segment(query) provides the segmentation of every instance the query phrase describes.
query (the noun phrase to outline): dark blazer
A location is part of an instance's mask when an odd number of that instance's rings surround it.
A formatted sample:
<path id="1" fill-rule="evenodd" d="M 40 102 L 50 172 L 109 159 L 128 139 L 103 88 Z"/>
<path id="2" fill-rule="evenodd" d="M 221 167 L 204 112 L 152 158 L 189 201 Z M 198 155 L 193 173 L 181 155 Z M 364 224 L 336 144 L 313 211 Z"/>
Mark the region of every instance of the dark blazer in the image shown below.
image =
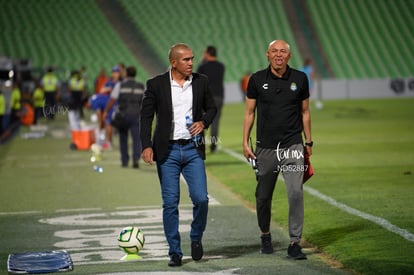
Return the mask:
<path id="1" fill-rule="evenodd" d="M 152 147 L 154 152 L 154 161 L 163 161 L 168 155 L 168 148 L 170 136 L 172 129 L 173 112 L 172 108 L 171 87 L 170 83 L 169 72 L 166 72 L 147 81 L 147 83 L 142 104 L 141 119 L 141 128 L 140 132 L 142 145 L 142 149 Z M 197 73 L 193 73 L 192 83 L 193 97 L 193 122 L 202 121 L 207 129 L 214 119 L 217 109 L 212 95 L 207 77 Z M 205 159 L 205 152 L 204 131 L 202 134 L 202 142 L 198 143 L 197 149 L 202 159 Z M 156 114 L 156 123 L 153 138 L 151 140 L 152 128 L 152 123 Z"/>

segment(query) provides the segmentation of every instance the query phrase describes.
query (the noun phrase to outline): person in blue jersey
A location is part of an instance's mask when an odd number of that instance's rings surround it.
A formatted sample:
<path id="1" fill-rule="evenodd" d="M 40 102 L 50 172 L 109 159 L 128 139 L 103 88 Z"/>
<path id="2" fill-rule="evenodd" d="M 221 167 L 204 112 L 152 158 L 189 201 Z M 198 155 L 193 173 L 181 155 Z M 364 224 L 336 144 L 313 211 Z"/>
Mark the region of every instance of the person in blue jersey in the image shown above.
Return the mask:
<path id="1" fill-rule="evenodd" d="M 92 109 L 96 111 L 98 117 L 98 121 L 100 133 L 100 136 L 105 136 L 104 141 L 102 145 L 104 149 L 112 149 L 112 127 L 110 121 L 112 116 L 113 108 L 109 109 L 106 117 L 103 116 L 105 108 L 110 98 L 111 93 L 116 84 L 121 81 L 120 67 L 116 66 L 112 68 L 112 73 L 111 77 L 104 85 L 101 90 L 99 94 L 95 94 L 90 98 L 89 103 Z"/>

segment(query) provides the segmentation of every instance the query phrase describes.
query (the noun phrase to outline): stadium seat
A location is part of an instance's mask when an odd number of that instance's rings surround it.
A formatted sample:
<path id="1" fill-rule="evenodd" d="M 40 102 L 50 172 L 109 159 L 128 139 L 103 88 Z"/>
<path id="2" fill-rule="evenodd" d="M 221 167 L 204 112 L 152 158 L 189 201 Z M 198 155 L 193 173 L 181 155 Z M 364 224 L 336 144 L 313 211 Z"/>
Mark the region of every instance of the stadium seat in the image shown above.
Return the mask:
<path id="1" fill-rule="evenodd" d="M 76 1 L 49 1 L 45 0 L 31 1 L 18 0 L 12 1 L 0 0 L 2 8 L 0 12 L 0 25 L 5 38 L 1 40 L 0 48 L 3 54 L 16 59 L 23 58 L 31 58 L 34 67 L 44 68 L 50 65 L 63 68 L 68 71 L 86 66 L 89 79 L 88 85 L 92 88 L 94 79 L 102 67 L 109 72 L 112 66 L 120 62 L 129 65 L 135 65 L 140 73 L 141 80 L 144 81 L 148 73 L 141 67 L 136 59 L 120 39 L 118 35 L 103 15 L 94 0 Z"/>
<path id="2" fill-rule="evenodd" d="M 208 1 L 176 0 L 115 0 L 123 6 L 126 14 L 143 34 L 148 43 L 160 59 L 165 61 L 165 69 L 168 65 L 167 54 L 170 45 L 179 42 L 188 43 L 192 48 L 196 57 L 196 66 L 200 63 L 204 48 L 211 44 L 218 48 L 218 58 L 226 64 L 226 82 L 238 81 L 245 72 L 259 70 L 267 65 L 265 54 L 268 43 L 274 39 L 284 39 L 292 45 L 292 58 L 289 65 L 298 68 L 302 66 L 303 58 L 284 9 L 283 0 L 263 0 L 259 2 L 248 0 L 212 0 Z M 34 67 L 58 66 L 73 70 L 85 64 L 91 82 L 102 67 L 108 70 L 118 62 L 134 65 L 138 68 L 140 79 L 145 80 L 148 74 L 125 45 L 97 5 L 99 1 L 90 0 L 78 1 L 53 1 L 43 0 L 33 1 L 17 0 L 11 1 L 1 0 L 0 25 L 4 39 L 0 40 L 0 49 L 3 55 L 7 55 L 13 58 L 31 58 Z M 414 1 L 406 1 L 368 0 L 364 1 L 352 0 L 347 1 L 335 0 L 299 0 L 306 4 L 317 35 L 336 78 L 378 78 L 411 76 L 414 70 L 413 55 L 414 42 L 412 27 L 414 23 Z"/>
<path id="3" fill-rule="evenodd" d="M 398 1 L 374 0 L 360 1 L 356 0 L 340 1 L 320 0 L 322 1 L 307 1 L 308 6 L 319 37 L 323 47 L 337 78 L 379 78 L 412 76 L 414 69 L 413 62 L 408 61 L 414 58 L 413 52 L 414 42 L 412 30 L 413 23 L 414 1 Z"/>
<path id="4" fill-rule="evenodd" d="M 218 49 L 218 58 L 226 64 L 226 81 L 238 81 L 245 72 L 264 68 L 267 64 L 265 53 L 268 43 L 274 39 L 283 38 L 290 42 L 294 45 L 293 35 L 283 9 L 282 1 L 265 0 L 258 3 L 254 1 L 244 0 L 230 0 L 226 1 L 214 0 L 206 2 L 202 1 L 180 0 L 177 6 L 177 1 L 165 0 L 156 1 L 148 0 L 137 1 L 129 0 L 119 0 L 133 21 L 144 33 L 150 44 L 161 58 L 166 60 L 167 51 L 172 44 L 179 42 L 185 42 L 191 46 L 196 57 L 197 64 L 201 61 L 202 53 L 207 45 L 215 45 Z M 302 58 L 296 47 L 292 47 L 293 53 L 291 64 L 297 67 L 302 64 Z"/>

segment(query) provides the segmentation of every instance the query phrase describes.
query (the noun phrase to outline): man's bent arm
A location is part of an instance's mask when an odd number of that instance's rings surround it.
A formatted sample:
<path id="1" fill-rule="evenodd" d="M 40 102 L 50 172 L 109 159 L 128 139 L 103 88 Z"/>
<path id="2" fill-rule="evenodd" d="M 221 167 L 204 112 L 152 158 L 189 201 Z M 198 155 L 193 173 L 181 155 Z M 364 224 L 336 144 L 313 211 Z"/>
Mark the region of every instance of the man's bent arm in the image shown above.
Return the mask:
<path id="1" fill-rule="evenodd" d="M 311 118 L 309 106 L 309 98 L 307 99 L 302 101 L 302 116 L 303 130 L 305 138 L 305 142 L 307 142 L 308 143 L 312 141 L 311 130 Z M 309 157 L 312 153 L 312 148 L 308 146 L 306 146 L 306 149 L 309 155 Z"/>

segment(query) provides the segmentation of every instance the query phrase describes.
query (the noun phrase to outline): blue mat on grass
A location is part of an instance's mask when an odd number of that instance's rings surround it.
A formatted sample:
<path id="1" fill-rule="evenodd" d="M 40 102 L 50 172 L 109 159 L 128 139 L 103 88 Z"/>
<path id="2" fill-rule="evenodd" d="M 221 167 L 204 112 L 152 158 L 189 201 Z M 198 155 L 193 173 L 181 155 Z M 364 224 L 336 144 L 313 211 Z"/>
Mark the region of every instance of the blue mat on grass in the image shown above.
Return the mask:
<path id="1" fill-rule="evenodd" d="M 73 263 L 69 254 L 65 251 L 46 251 L 42 252 L 31 252 L 16 254 L 10 254 L 8 258 L 7 264 L 9 273 L 22 274 L 35 274 L 70 271 L 73 270 Z"/>

